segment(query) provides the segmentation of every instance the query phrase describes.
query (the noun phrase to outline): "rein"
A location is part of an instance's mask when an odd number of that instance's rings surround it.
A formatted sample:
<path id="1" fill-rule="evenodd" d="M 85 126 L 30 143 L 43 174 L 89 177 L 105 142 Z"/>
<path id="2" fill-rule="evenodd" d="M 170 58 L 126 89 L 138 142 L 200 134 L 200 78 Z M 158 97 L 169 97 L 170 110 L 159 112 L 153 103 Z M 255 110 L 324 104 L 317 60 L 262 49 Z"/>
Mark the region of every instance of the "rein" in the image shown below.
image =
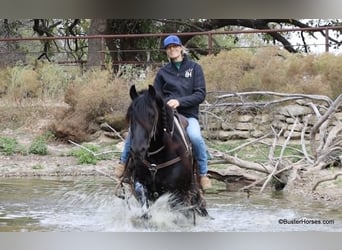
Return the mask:
<path id="1" fill-rule="evenodd" d="M 158 164 L 152 164 L 145 159 L 144 158 L 143 163 L 147 166 L 150 171 L 155 171 L 156 173 L 159 169 L 170 166 L 180 161 L 182 157 L 178 156 L 177 157 L 168 161 Z M 184 132 L 181 127 L 177 118 L 174 116 L 172 129 L 170 132 L 171 136 L 173 136 L 175 125 L 176 123 L 176 128 L 177 128 L 181 135 L 182 140 L 186 147 L 186 151 L 188 154 L 189 150 L 189 146 L 186 141 L 185 139 Z M 165 145 L 162 145 L 160 148 L 152 152 L 148 152 L 148 156 L 154 155 L 162 151 L 165 147 Z M 155 137 L 155 129 L 151 134 L 150 138 Z M 166 128 L 163 129 L 164 133 L 168 132 L 167 131 Z M 156 125 L 152 126 L 155 127 L 156 127 Z"/>
<path id="2" fill-rule="evenodd" d="M 151 163 L 144 159 L 143 162 L 148 168 L 151 172 L 156 172 L 160 169 L 170 166 L 182 160 L 180 156 L 177 157 L 170 160 L 159 164 L 155 164 Z"/>
<path id="3" fill-rule="evenodd" d="M 148 170 L 156 171 L 162 168 L 167 167 L 176 163 L 180 161 L 181 159 L 179 156 L 171 160 L 164 162 L 160 164 L 152 164 L 145 159 L 144 158 L 143 163 L 150 169 Z M 152 152 L 148 152 L 148 156 L 155 155 L 160 152 L 165 148 L 165 145 L 162 145 L 160 148 Z M 150 136 L 150 140 L 153 136 L 155 138 L 156 129 L 153 129 L 151 134 Z M 172 129 L 170 132 L 171 136 L 173 136 L 174 130 L 174 121 L 173 124 Z M 167 132 L 166 128 L 164 128 L 163 131 L 165 133 Z M 153 127 L 156 128 L 156 122 Z"/>
<path id="4" fill-rule="evenodd" d="M 166 162 L 164 162 L 160 164 L 152 164 L 146 160 L 144 158 L 143 162 L 146 167 L 147 165 L 147 167 L 150 172 L 152 176 L 153 186 L 154 192 L 153 194 L 156 199 L 159 195 L 156 191 L 155 193 L 156 188 L 155 185 L 155 177 L 158 170 L 172 165 L 180 161 L 181 161 L 181 157 L 178 156 L 178 157 L 172 159 Z"/>
<path id="5" fill-rule="evenodd" d="M 157 171 L 163 168 L 165 168 L 175 164 L 181 161 L 181 158 L 182 157 L 178 156 L 174 158 L 165 162 L 158 164 L 151 163 L 145 159 L 141 162 L 147 167 L 151 174 L 152 175 L 153 185 L 154 190 L 156 190 L 155 185 L 155 178 Z M 178 123 L 177 117 L 176 119 L 174 115 L 173 119 L 172 128 L 170 132 L 171 138 L 174 134 L 175 126 L 176 123 L 176 127 L 179 131 L 181 135 L 183 142 L 185 142 L 183 138 L 184 138 L 184 136 L 183 132 L 180 128 L 179 121 Z M 160 152 L 166 147 L 163 144 L 160 148 L 152 152 L 148 152 L 148 156 L 155 155 Z M 155 139 L 155 134 L 154 134 L 156 130 L 154 130 L 154 133 L 151 133 L 150 138 L 154 137 Z M 159 195 L 156 191 L 154 193 L 155 199 Z M 163 127 L 163 133 L 167 133 L 167 129 Z M 188 153 L 188 147 L 186 144 L 186 150 Z M 156 127 L 155 123 L 153 127 Z"/>

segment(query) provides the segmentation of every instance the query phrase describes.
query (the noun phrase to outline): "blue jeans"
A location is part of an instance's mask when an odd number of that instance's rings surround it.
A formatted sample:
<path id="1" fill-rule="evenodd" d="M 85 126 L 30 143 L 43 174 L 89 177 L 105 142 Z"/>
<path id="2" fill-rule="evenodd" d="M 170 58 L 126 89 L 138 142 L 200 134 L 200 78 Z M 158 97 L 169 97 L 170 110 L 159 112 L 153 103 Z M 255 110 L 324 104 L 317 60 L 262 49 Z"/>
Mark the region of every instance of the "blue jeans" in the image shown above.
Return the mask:
<path id="1" fill-rule="evenodd" d="M 190 117 L 192 118 L 187 118 L 188 122 L 188 126 L 186 130 L 193 147 L 194 151 L 194 157 L 195 159 L 198 163 L 198 169 L 199 173 L 201 176 L 206 175 L 208 170 L 207 161 L 208 159 L 205 142 L 201 134 L 200 126 L 198 121 L 196 118 Z M 120 161 L 124 164 L 127 162 L 129 155 L 131 144 L 131 138 L 130 133 L 129 133 L 125 142 L 124 148 L 120 158 Z"/>

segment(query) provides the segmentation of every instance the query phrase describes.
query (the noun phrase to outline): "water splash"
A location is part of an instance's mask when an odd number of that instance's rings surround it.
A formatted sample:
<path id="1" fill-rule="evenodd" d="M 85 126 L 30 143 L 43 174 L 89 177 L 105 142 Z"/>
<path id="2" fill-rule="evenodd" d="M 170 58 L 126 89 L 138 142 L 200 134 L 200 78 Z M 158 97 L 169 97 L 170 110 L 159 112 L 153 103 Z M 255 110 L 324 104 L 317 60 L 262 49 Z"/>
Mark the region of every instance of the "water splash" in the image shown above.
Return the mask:
<path id="1" fill-rule="evenodd" d="M 109 188 L 105 186 L 98 186 L 94 187 L 85 185 L 83 183 L 63 193 L 50 216 L 46 215 L 41 223 L 49 227 L 54 227 L 58 231 L 94 231 L 129 232 L 138 232 L 145 231 L 149 232 L 156 231 L 181 231 L 188 230 L 192 223 L 182 212 L 181 209 L 174 208 L 170 208 L 168 201 L 172 199 L 172 196 L 168 194 L 162 196 L 154 203 L 149 207 L 148 212 L 151 218 L 147 220 L 142 218 L 143 211 L 134 197 L 130 196 L 127 200 L 123 200 L 115 196 L 113 188 Z"/>
<path id="2" fill-rule="evenodd" d="M 268 232 L 281 231 L 336 231 L 341 232 L 342 224 L 340 212 L 340 206 L 331 207 L 324 204 L 320 205 L 312 202 L 307 204 L 282 197 L 275 199 L 266 194 L 252 196 L 247 200 L 244 194 L 236 193 L 222 193 L 218 195 L 206 195 L 209 215 L 215 219 L 196 216 L 196 223 L 195 227 L 191 218 L 186 217 L 180 208 L 170 208 L 167 201 L 171 197 L 167 195 L 161 197 L 149 208 L 150 220 L 144 220 L 140 218 L 143 212 L 134 197 L 130 197 L 127 202 L 115 196 L 113 182 L 100 178 L 83 177 L 79 179 L 72 178 L 67 180 L 63 179 L 7 179 L 1 181 L 0 188 L 5 191 L 0 193 L 0 231 L 8 232 L 29 231 L 51 231 L 120 232 L 195 232 L 260 231 Z M 294 218 L 334 219 L 336 223 L 327 225 L 289 225 L 279 224 L 279 219 L 290 219 Z"/>

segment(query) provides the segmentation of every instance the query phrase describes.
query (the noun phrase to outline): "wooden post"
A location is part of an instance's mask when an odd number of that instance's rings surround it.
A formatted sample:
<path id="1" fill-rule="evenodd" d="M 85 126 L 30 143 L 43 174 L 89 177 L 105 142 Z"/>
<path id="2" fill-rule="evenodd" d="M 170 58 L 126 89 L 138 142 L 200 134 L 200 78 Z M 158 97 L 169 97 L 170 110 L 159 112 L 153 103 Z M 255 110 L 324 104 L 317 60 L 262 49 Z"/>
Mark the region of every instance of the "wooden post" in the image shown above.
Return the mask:
<path id="1" fill-rule="evenodd" d="M 327 26 L 325 29 L 325 52 L 329 52 L 329 30 Z"/>
<path id="2" fill-rule="evenodd" d="M 101 37 L 101 52 L 100 50 L 101 56 L 101 69 L 105 69 L 105 65 L 106 67 L 105 62 L 105 42 L 104 37 Z"/>
<path id="3" fill-rule="evenodd" d="M 213 44 L 212 38 L 212 34 L 210 31 L 208 34 L 208 54 L 211 55 L 212 53 L 212 42 Z"/>

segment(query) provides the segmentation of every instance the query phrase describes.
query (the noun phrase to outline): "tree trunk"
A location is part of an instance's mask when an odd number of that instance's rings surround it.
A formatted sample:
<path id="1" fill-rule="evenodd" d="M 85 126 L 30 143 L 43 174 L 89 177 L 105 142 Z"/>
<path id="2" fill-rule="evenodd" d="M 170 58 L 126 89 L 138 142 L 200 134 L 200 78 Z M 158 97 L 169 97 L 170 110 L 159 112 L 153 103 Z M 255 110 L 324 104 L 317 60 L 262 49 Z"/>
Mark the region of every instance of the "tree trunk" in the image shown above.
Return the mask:
<path id="1" fill-rule="evenodd" d="M 105 56 L 104 52 L 103 52 L 105 48 L 103 40 L 99 39 L 89 39 L 88 42 L 88 58 L 86 66 L 87 69 L 96 67 L 100 68 L 104 67 L 104 60 Z M 107 28 L 107 23 L 106 19 L 92 19 L 90 25 L 88 35 L 93 35 L 106 34 Z"/>

